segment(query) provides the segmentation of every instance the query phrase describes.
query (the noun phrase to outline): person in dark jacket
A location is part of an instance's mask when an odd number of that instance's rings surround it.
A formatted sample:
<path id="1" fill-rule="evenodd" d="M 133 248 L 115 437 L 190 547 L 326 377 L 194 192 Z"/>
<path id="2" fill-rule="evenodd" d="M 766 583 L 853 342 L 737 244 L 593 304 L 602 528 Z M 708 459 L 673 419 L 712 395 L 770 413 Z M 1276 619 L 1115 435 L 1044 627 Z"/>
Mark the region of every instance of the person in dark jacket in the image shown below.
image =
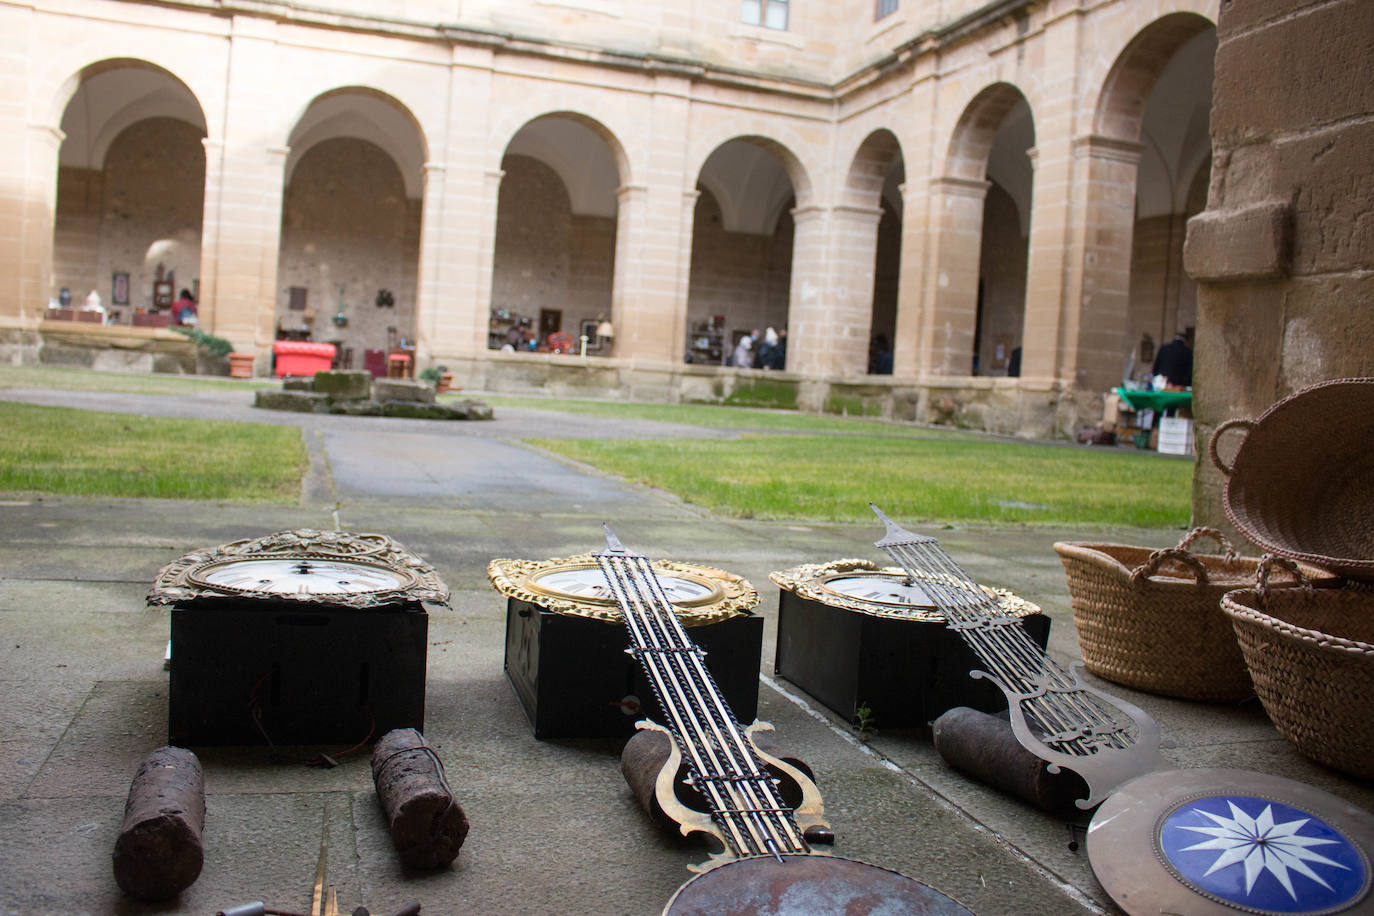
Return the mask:
<path id="1" fill-rule="evenodd" d="M 1178 333 L 1173 340 L 1160 348 L 1153 363 L 1152 375 L 1163 375 L 1170 387 L 1185 388 L 1190 387 L 1192 379 L 1193 352 L 1184 333 Z"/>

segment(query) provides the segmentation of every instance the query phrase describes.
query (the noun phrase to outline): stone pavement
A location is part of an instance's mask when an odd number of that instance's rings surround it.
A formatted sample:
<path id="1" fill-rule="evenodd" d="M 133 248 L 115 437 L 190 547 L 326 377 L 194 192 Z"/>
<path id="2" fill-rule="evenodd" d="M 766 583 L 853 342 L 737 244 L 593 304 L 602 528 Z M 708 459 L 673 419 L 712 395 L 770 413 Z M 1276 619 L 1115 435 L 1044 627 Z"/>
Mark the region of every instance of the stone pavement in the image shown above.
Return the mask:
<path id="1" fill-rule="evenodd" d="M 331 823 L 329 869 L 345 913 L 360 903 L 384 914 L 415 898 L 432 914 L 657 914 L 707 852 L 660 831 L 638 808 L 619 773 L 617 741 L 536 741 L 503 673 L 504 602 L 486 582 L 486 563 L 494 557 L 545 558 L 600 548 L 600 522 L 609 521 L 626 544 L 649 555 L 716 565 L 746 577 L 760 590 L 765 625 L 759 717 L 776 725 L 778 741 L 812 765 L 838 839 L 835 852 L 900 871 L 959 899 L 980 916 L 1114 911 L 1064 823 L 947 769 L 920 730 L 881 730 L 866 742 L 795 687 L 771 675 L 778 594 L 767 574 L 802 563 L 858 556 L 880 562 L 880 525 L 802 525 L 718 518 L 651 489 L 630 485 L 522 446 L 512 438 L 531 435 L 720 436 L 718 431 L 647 422 L 588 421 L 539 411 L 501 409 L 494 423 L 449 423 L 265 413 L 247 407 L 251 395 L 238 392 L 181 398 L 0 391 L 0 398 L 148 414 L 177 414 L 299 424 L 313 457 L 299 506 L 145 500 L 10 500 L 0 507 L 0 914 L 210 913 L 255 899 L 284 910 L 307 911 L 325 809 Z M 391 848 L 363 753 L 328 771 L 300 765 L 320 748 L 289 749 L 281 758 L 259 748 L 200 748 L 207 788 L 205 867 L 198 881 L 170 905 L 150 906 L 124 898 L 111 878 L 110 858 L 130 780 L 141 757 L 165 741 L 167 612 L 142 603 L 159 567 L 194 548 L 295 527 L 334 527 L 388 533 L 433 563 L 453 591 L 452 610 L 431 609 L 426 728 L 473 827 L 453 866 L 430 874 L 405 871 Z M 1105 685 L 1153 714 L 1163 729 L 1166 759 L 1180 767 L 1237 766 L 1301 779 L 1374 810 L 1372 789 L 1307 762 L 1274 732 L 1256 703 L 1228 706 L 1176 702 Z M 1050 545 L 1059 538 L 1157 545 L 1175 542 L 1180 532 L 961 528 L 932 531 L 974 576 L 1040 604 L 1054 619 L 1050 651 L 1064 663 L 1078 656 L 1062 570 Z"/>

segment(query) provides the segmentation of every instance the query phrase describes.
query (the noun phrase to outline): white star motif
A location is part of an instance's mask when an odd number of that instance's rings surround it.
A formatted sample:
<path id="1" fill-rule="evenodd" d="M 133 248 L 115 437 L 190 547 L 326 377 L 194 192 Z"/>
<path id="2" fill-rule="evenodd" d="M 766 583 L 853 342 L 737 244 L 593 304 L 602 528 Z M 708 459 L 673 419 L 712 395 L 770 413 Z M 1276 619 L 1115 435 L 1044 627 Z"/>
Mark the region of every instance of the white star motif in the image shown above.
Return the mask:
<path id="1" fill-rule="evenodd" d="M 1331 886 L 1308 866 L 1308 861 L 1348 870 L 1347 866 L 1312 851 L 1310 847 L 1339 842 L 1335 840 L 1298 835 L 1297 831 L 1311 819 L 1306 817 L 1275 825 L 1271 806 L 1267 805 L 1257 817 L 1250 817 L 1234 803 L 1227 800 L 1233 817 L 1228 818 L 1199 809 L 1194 810 L 1216 823 L 1216 827 L 1199 827 L 1178 825 L 1180 829 L 1208 835 L 1214 838 L 1186 848 L 1181 851 L 1219 850 L 1220 854 L 1205 874 L 1210 875 L 1221 869 L 1240 863 L 1244 865 L 1247 895 L 1251 892 L 1258 877 L 1267 870 L 1275 877 L 1296 902 L 1297 898 L 1289 870 L 1303 875 L 1331 890 Z"/>

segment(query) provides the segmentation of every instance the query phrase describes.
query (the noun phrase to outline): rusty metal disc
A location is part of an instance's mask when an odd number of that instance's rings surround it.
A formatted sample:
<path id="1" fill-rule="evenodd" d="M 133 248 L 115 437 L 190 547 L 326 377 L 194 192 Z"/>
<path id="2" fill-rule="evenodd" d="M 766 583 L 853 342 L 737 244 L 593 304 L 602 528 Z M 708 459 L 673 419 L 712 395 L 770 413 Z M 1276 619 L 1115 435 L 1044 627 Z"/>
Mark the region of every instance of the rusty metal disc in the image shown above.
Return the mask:
<path id="1" fill-rule="evenodd" d="M 1236 769 L 1161 770 L 1126 783 L 1098 809 L 1089 827 L 1087 845 L 1092 870 L 1113 901 L 1129 914 L 1185 913 L 1194 916 L 1235 913 L 1270 914 L 1333 914 L 1371 911 L 1371 852 L 1374 848 L 1374 816 L 1334 795 L 1289 779 Z"/>
<path id="2" fill-rule="evenodd" d="M 815 916 L 827 913 L 861 914 L 900 913 L 915 916 L 972 916 L 971 912 L 951 898 L 897 872 L 849 859 L 824 855 L 784 855 L 781 862 L 771 857 L 746 858 L 728 862 L 693 878 L 679 889 L 664 910 L 664 916 L 755 916 L 764 912 L 773 916 Z"/>

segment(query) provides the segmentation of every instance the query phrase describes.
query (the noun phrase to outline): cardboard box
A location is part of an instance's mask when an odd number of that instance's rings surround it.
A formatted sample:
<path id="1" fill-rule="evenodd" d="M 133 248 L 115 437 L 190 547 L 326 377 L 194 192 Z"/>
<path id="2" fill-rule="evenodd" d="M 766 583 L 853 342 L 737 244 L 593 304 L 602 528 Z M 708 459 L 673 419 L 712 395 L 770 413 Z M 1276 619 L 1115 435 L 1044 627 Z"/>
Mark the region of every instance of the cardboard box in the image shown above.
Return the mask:
<path id="1" fill-rule="evenodd" d="M 1187 455 L 1194 453 L 1193 442 L 1193 422 L 1189 419 L 1177 417 L 1164 417 L 1160 419 L 1158 431 L 1158 451 L 1165 454 Z"/>

